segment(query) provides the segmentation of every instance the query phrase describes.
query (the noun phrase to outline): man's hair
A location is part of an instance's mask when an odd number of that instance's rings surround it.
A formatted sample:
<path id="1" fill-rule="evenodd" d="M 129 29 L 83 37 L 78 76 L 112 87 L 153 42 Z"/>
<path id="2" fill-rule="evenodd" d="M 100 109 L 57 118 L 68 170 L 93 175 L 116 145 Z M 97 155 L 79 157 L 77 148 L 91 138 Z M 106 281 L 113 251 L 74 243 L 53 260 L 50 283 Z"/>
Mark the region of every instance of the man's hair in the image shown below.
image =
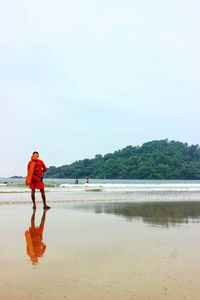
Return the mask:
<path id="1" fill-rule="evenodd" d="M 38 155 L 40 154 L 36 151 L 35 152 L 34 150 L 33 155 L 35 154 L 39 154 Z"/>

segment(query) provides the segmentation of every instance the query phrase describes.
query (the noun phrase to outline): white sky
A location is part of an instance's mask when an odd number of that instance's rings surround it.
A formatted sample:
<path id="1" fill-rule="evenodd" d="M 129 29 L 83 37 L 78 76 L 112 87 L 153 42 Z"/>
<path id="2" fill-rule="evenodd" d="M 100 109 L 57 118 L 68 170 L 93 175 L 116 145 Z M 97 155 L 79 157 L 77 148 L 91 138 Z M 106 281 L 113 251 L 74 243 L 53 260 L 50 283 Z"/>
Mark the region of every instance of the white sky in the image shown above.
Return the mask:
<path id="1" fill-rule="evenodd" d="M 165 1 L 157 0 L 146 1 L 124 0 L 81 0 L 36 0 L 22 1 L 0 0 L 0 100 L 1 108 L 0 127 L 1 148 L 0 163 L 0 176 L 25 175 L 27 162 L 34 150 L 38 150 L 47 166 L 67 164 L 79 159 L 92 158 L 98 153 L 105 154 L 122 148 L 128 145 L 139 145 L 150 140 L 166 138 L 195 144 L 200 143 L 200 58 L 200 1 L 172 0 Z"/>

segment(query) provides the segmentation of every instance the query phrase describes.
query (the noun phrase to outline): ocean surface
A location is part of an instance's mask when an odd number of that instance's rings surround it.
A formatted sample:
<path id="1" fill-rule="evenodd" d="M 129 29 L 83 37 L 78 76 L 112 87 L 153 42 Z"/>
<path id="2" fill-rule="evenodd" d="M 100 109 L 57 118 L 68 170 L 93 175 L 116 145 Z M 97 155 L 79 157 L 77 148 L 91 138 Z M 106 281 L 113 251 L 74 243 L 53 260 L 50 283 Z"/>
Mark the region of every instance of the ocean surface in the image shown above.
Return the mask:
<path id="1" fill-rule="evenodd" d="M 200 272 L 200 241 L 199 237 L 200 227 L 200 181 L 161 181 L 127 180 L 90 180 L 89 185 L 82 179 L 77 186 L 73 180 L 46 179 L 45 184 L 47 203 L 53 208 L 47 211 L 43 209 L 40 193 L 36 193 L 37 210 L 32 210 L 32 204 L 29 188 L 25 186 L 24 179 L 15 179 L 1 178 L 0 183 L 0 236 L 1 242 L 0 260 L 2 279 L 0 283 L 0 299 L 40 300 L 51 299 L 126 300 L 167 300 L 181 300 L 186 299 L 199 300 L 200 290 L 199 280 Z M 33 244 L 30 239 L 30 229 L 44 224 L 42 237 L 37 241 L 37 251 L 33 250 Z"/>
<path id="2" fill-rule="evenodd" d="M 200 201 L 200 180 L 120 180 L 102 180 L 90 179 L 89 184 L 83 179 L 79 179 L 79 184 L 75 184 L 73 179 L 45 179 L 44 182 L 48 201 L 56 203 L 79 202 L 135 202 L 158 201 Z M 26 203 L 30 203 L 30 196 L 26 194 L 30 193 L 30 189 L 24 184 L 24 178 L 17 179 L 9 178 L 0 178 L 0 204 L 7 203 L 20 203 L 18 202 Z"/>

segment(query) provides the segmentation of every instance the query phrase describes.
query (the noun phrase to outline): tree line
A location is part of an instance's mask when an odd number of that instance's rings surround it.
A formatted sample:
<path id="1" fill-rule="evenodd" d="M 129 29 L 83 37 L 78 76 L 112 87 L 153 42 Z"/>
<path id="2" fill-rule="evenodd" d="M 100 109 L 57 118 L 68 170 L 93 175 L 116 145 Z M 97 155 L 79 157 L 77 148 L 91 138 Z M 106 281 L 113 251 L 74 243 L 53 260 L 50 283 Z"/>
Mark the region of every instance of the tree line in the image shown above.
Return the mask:
<path id="1" fill-rule="evenodd" d="M 85 159 L 76 161 L 71 164 L 58 167 L 53 166 L 49 167 L 45 177 L 54 178 L 85 178 L 87 177 L 99 179 L 192 179 L 200 179 L 200 149 L 199 145 L 190 145 L 177 141 L 170 141 L 166 139 L 164 140 L 156 140 L 145 143 L 141 146 L 128 146 L 120 150 L 104 155 L 98 154 L 92 159 Z"/>

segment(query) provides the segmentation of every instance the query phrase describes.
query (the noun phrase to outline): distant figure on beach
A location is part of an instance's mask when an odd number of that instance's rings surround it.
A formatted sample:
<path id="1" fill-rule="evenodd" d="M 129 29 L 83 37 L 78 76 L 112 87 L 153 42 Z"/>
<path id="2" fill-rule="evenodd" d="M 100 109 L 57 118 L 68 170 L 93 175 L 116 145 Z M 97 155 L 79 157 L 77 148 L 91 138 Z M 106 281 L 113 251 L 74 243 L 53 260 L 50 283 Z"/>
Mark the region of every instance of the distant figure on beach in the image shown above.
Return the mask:
<path id="1" fill-rule="evenodd" d="M 86 179 L 86 183 L 89 183 L 89 178 L 87 177 Z"/>
<path id="2" fill-rule="evenodd" d="M 75 184 L 78 184 L 79 182 L 78 178 L 75 179 Z"/>
<path id="3" fill-rule="evenodd" d="M 44 210 L 41 220 L 40 226 L 38 227 L 35 226 L 35 216 L 36 210 L 33 210 L 33 213 L 31 219 L 31 226 L 25 233 L 26 242 L 27 246 L 27 254 L 30 258 L 32 262 L 33 265 L 36 265 L 38 263 L 38 259 L 43 256 L 46 250 L 46 246 L 43 242 L 43 237 L 42 237 L 44 229 L 46 215 L 46 211 L 48 210 Z"/>
<path id="4" fill-rule="evenodd" d="M 35 194 L 35 189 L 39 189 L 41 193 L 41 195 L 43 202 L 43 207 L 44 209 L 48 209 L 50 208 L 46 203 L 46 197 L 44 189 L 43 177 L 43 173 L 46 172 L 47 169 L 43 161 L 39 159 L 39 153 L 36 151 L 34 151 L 30 161 L 29 161 L 27 169 L 28 169 L 28 172 L 27 179 L 31 171 L 32 173 L 31 178 L 29 178 L 29 182 L 26 178 L 26 184 L 28 184 L 30 189 L 31 189 L 31 197 L 33 204 L 33 209 L 36 209 Z"/>

